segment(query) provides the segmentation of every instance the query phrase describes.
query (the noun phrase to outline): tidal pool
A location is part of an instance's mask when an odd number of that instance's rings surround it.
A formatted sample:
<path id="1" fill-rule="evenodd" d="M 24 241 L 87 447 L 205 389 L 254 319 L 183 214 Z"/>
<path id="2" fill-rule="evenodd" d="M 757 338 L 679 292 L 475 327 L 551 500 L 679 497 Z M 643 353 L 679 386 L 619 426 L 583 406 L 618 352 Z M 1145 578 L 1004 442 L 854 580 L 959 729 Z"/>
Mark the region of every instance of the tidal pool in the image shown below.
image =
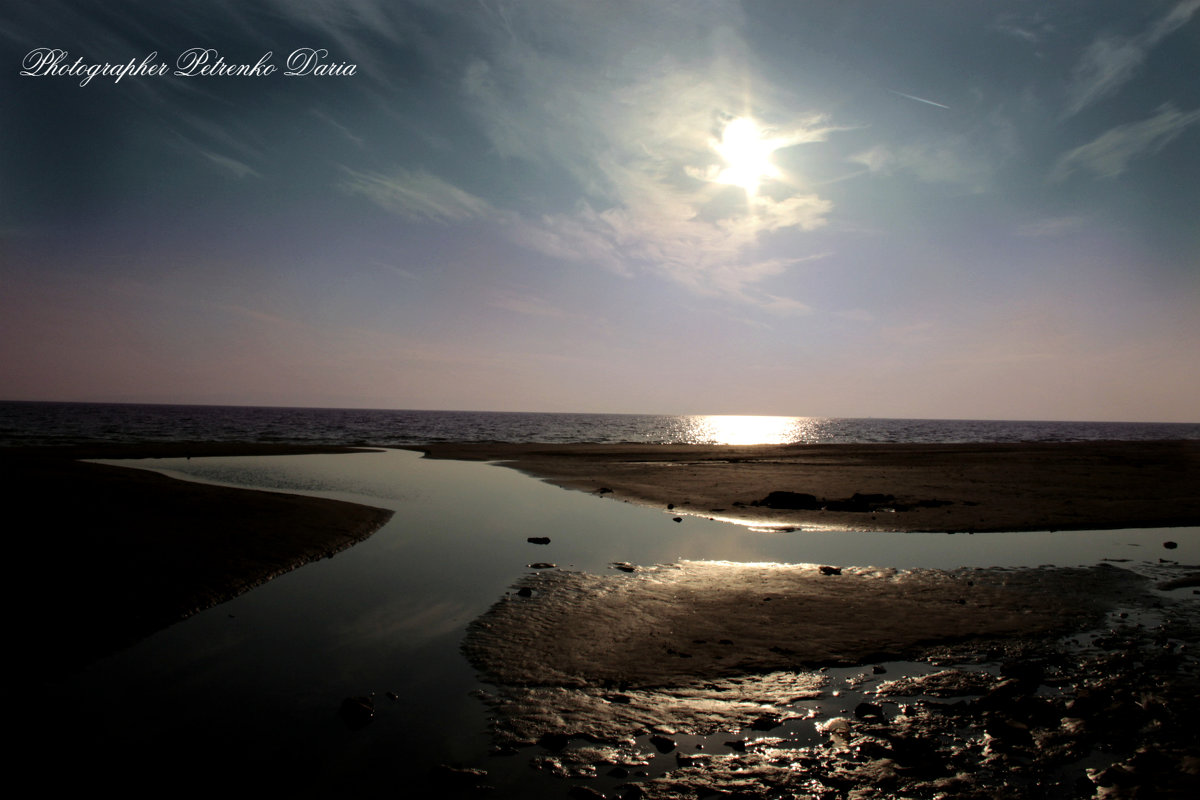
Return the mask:
<path id="1" fill-rule="evenodd" d="M 1154 575 L 1161 559 L 1183 563 L 1200 562 L 1200 528 L 1081 532 L 956 535 L 831 531 L 758 532 L 727 522 L 673 514 L 555 487 L 502 467 L 477 463 L 425 460 L 416 452 L 390 450 L 358 454 L 150 460 L 126 463 L 193 480 L 342 499 L 392 509 L 393 519 L 366 541 L 327 560 L 306 565 L 219 606 L 195 615 L 62 682 L 42 687 L 47 713 L 37 735 L 47 740 L 30 765 L 73 787 L 116 785 L 141 791 L 200 782 L 229 787 L 357 790 L 424 787 L 438 766 L 485 769 L 499 796 L 563 796 L 564 784 L 528 767 L 528 758 L 490 756 L 489 709 L 474 693 L 484 687 L 459 650 L 467 627 L 540 562 L 569 570 L 608 574 L 616 563 L 647 565 L 685 560 L 919 567 L 1090 565 L 1106 560 Z M 374 718 L 361 727 L 339 713 L 345 698 L 368 697 L 374 705 Z M 437 787 L 441 797 L 456 793 L 453 782 Z M 530 544 L 529 537 L 549 537 L 549 545 Z"/>

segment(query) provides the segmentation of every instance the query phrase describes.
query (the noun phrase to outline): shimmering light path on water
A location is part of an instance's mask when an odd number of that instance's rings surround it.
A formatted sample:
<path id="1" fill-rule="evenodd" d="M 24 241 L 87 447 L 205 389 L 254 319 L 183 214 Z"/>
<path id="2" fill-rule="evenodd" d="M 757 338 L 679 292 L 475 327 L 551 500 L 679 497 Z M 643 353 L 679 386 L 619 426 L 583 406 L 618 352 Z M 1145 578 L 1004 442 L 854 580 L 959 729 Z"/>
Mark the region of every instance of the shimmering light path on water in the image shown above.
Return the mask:
<path id="1" fill-rule="evenodd" d="M 0 402 L 0 444 L 63 444 L 96 442 L 183 441 L 279 442 L 397 446 L 444 441 L 745 444 L 756 443 L 989 442 L 1096 440 L 1200 439 L 1200 423 L 1048 422 L 987 420 L 867 419 L 790 416 L 673 415 L 279 408 L 64 403 Z"/>

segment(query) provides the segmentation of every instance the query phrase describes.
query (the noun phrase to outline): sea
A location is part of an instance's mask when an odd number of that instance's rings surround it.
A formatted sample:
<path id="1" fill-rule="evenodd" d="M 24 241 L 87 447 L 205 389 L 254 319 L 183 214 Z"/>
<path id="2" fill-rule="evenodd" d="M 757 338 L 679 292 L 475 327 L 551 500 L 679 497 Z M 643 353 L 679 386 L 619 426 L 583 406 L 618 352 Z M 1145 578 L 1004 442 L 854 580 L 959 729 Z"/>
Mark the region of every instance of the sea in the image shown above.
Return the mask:
<path id="1" fill-rule="evenodd" d="M 953 443 L 1124 440 L 1128 441 L 1200 439 L 1200 423 L 1186 423 L 846 418 L 795 416 L 675 415 L 359 409 L 0 401 L 0 446 L 80 444 L 102 442 L 207 441 L 351 445 L 391 447 L 440 442 L 778 444 L 789 443 Z"/>

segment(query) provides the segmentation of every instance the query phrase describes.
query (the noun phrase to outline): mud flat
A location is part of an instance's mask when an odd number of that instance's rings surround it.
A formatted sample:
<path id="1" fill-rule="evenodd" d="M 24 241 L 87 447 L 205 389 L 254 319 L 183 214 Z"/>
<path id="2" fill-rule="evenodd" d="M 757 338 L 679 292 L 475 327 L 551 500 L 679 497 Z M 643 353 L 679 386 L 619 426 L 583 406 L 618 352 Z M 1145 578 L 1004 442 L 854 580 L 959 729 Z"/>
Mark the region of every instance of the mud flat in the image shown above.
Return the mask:
<path id="1" fill-rule="evenodd" d="M 428 457 L 495 461 L 559 485 L 693 515 L 709 516 L 766 526 L 949 532 L 1077 530 L 1200 525 L 1200 441 L 1090 442 L 983 444 L 753 445 L 636 445 L 441 443 L 419 447 Z"/>
<path id="2" fill-rule="evenodd" d="M 1188 796 L 1200 783 L 1196 725 L 1198 677 L 1196 607 L 1194 570 L 1165 564 L 1160 576 L 1178 588 L 1157 590 L 1149 579 L 1117 567 L 935 571 L 706 562 L 683 562 L 644 568 L 623 564 L 607 576 L 561 571 L 533 573 L 471 626 L 463 651 L 495 689 L 484 698 L 494 706 L 496 752 L 528 758 L 533 767 L 571 781 L 572 796 L 640 798 L 1095 797 Z"/>

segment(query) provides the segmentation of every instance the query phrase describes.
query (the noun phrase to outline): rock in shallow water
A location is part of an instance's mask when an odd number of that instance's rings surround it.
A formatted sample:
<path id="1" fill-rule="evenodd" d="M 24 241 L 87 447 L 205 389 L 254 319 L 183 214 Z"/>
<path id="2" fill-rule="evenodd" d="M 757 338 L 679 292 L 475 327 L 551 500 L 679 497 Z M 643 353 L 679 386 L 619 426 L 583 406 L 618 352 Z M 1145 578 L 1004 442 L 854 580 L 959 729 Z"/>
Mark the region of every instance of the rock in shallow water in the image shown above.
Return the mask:
<path id="1" fill-rule="evenodd" d="M 343 700 L 338 714 L 349 729 L 355 730 L 363 728 L 372 721 L 374 714 L 374 705 L 370 697 L 364 696 L 347 697 Z"/>

